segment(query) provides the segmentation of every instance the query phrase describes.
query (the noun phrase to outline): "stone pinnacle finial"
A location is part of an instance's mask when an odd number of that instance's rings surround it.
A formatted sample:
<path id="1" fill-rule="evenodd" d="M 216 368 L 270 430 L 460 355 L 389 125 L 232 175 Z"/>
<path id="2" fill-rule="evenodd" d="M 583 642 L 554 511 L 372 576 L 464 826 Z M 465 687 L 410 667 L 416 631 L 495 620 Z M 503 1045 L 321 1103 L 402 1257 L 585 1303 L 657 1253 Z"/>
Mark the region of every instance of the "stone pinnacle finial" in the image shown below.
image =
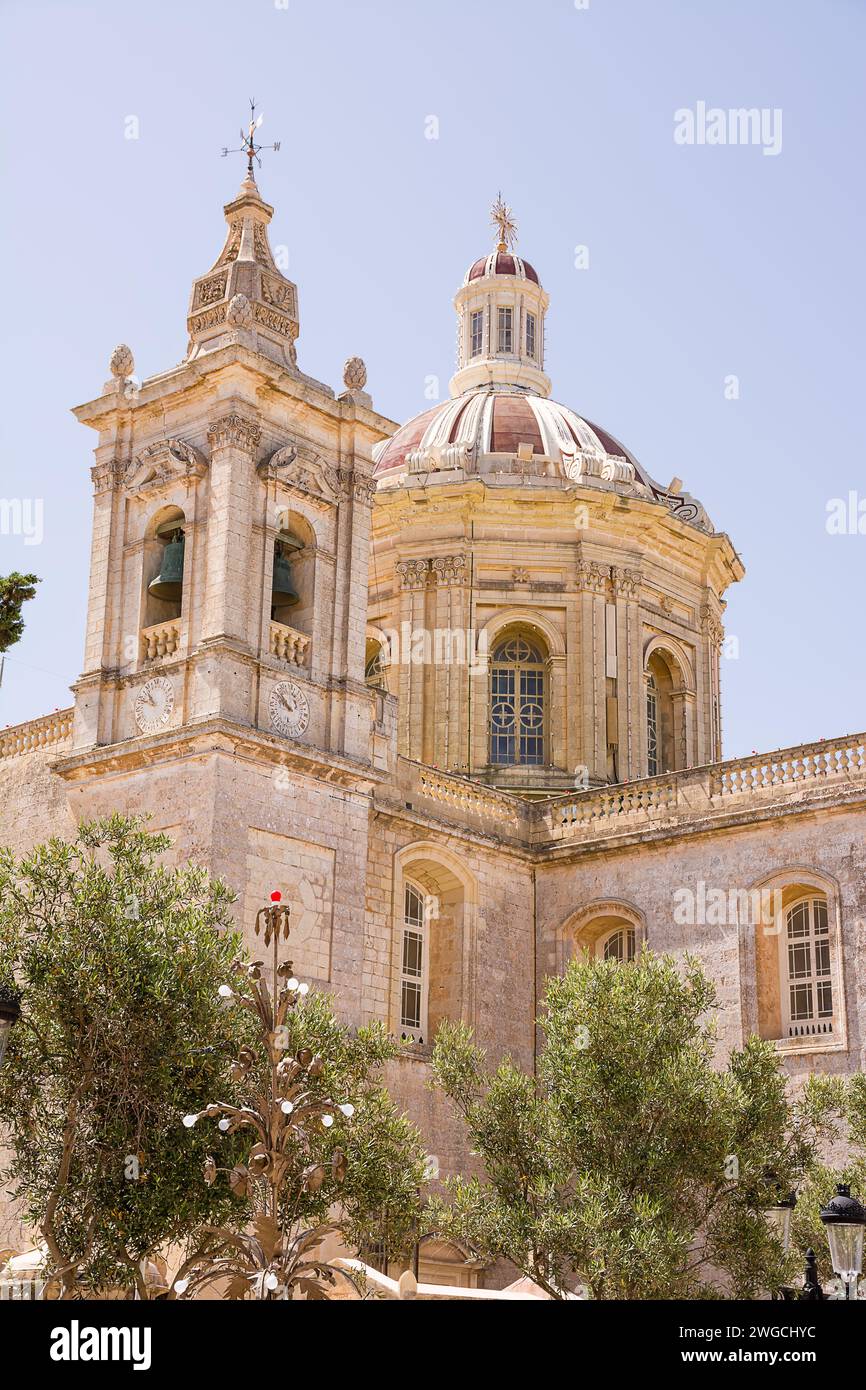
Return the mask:
<path id="1" fill-rule="evenodd" d="M 348 391 L 363 391 L 367 381 L 367 370 L 363 359 L 357 356 L 352 356 L 344 363 L 343 381 Z"/>
<path id="2" fill-rule="evenodd" d="M 194 282 L 187 321 L 189 340 L 187 361 L 232 345 L 262 353 L 293 372 L 297 370 L 295 342 L 299 332 L 297 289 L 277 265 L 267 236 L 274 209 L 262 200 L 251 171 L 259 147 L 252 138 L 256 123 L 251 120 L 249 142 L 244 148 L 250 165 L 237 196 L 224 207 L 227 225 L 224 247 L 209 271 Z"/>
<path id="3" fill-rule="evenodd" d="M 491 209 L 491 224 L 498 229 L 499 237 L 497 248 L 498 252 L 506 252 L 514 247 L 517 239 L 517 225 L 513 218 L 512 211 L 503 201 L 500 191 Z"/>

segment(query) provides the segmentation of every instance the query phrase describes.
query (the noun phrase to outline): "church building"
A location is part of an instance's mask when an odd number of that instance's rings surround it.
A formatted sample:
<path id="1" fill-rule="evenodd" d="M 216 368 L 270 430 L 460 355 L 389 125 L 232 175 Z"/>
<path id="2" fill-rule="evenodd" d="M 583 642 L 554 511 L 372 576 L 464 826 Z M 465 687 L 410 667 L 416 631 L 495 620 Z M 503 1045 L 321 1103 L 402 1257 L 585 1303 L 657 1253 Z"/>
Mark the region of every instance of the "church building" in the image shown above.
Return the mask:
<path id="1" fill-rule="evenodd" d="M 548 298 L 539 271 L 517 251 L 509 210 L 495 205 L 496 244 L 469 264 L 456 293 L 458 359 L 448 398 L 400 427 L 375 409 L 361 358 L 349 358 L 339 392 L 305 374 L 298 360 L 299 296 L 270 251 L 271 208 L 263 199 L 251 171 L 226 209 L 225 244 L 191 289 L 184 361 L 139 383 L 129 347 L 115 348 L 104 388 L 74 413 L 94 434 L 92 553 L 83 661 L 71 708 L 0 731 L 1 838 L 18 852 L 102 813 L 142 814 L 172 837 L 174 861 L 202 863 L 237 891 L 237 919 L 247 932 L 273 888 L 292 904 L 294 969 L 355 1024 L 379 1018 L 408 1045 L 386 1079 L 420 1127 L 443 1175 L 466 1167 L 463 1134 L 443 1098 L 429 1090 L 431 1043 L 441 1019 L 465 1019 L 494 1060 L 506 1053 L 531 1070 L 544 982 L 581 949 L 626 963 L 641 949 L 697 957 L 719 992 L 720 1058 L 754 1032 L 774 1042 L 793 1081 L 815 1070 L 848 1074 L 866 1066 L 866 734 L 724 760 L 720 681 L 726 590 L 745 573 L 734 544 L 677 477 L 664 486 L 605 428 L 553 399 L 544 342 Z M 482 1279 L 457 1253 L 440 1248 L 427 1257 L 437 1278 Z"/>

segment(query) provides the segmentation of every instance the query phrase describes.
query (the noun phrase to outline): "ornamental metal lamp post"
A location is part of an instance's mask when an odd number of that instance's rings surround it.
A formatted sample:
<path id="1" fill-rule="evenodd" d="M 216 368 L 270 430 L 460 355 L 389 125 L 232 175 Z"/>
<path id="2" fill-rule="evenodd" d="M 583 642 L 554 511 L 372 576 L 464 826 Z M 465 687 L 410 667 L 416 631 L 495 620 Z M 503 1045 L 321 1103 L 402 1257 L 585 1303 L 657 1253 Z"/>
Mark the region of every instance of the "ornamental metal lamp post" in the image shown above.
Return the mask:
<path id="1" fill-rule="evenodd" d="M 846 1300 L 856 1300 L 858 1280 L 862 1272 L 864 1233 L 866 1226 L 866 1208 L 850 1194 L 850 1187 L 846 1184 L 839 1184 L 835 1195 L 819 1214 L 827 1234 L 834 1270 L 843 1282 Z"/>
<path id="2" fill-rule="evenodd" d="M 789 1195 L 764 1211 L 764 1215 L 773 1232 L 779 1240 L 785 1253 L 789 1251 L 790 1243 L 791 1221 L 792 1213 L 797 1201 L 795 1192 L 792 1191 Z"/>
<path id="3" fill-rule="evenodd" d="M 0 985 L 0 1066 L 2 1066 L 8 1041 L 12 1029 L 21 1016 L 20 993 L 14 986 Z"/>
<path id="4" fill-rule="evenodd" d="M 309 989 L 294 976 L 291 960 L 280 959 L 280 942 L 290 938 L 290 910 L 277 891 L 256 916 L 255 931 L 273 951 L 269 986 L 261 961 L 235 963 L 237 984 L 220 986 L 219 993 L 227 1003 L 247 1010 L 258 1020 L 259 1052 L 244 1044 L 229 1073 L 235 1082 L 249 1082 L 250 1103 L 213 1102 L 184 1118 L 183 1124 L 190 1129 L 202 1118 L 217 1119 L 222 1134 L 251 1129 L 254 1142 L 245 1160 L 229 1171 L 230 1191 L 251 1203 L 251 1230 L 205 1226 L 201 1247 L 184 1262 L 173 1283 L 174 1298 L 194 1298 L 212 1285 L 223 1285 L 225 1298 L 288 1299 L 299 1293 L 309 1298 L 327 1298 L 339 1275 L 358 1293 L 349 1274 L 318 1251 L 327 1235 L 339 1232 L 339 1224 L 329 1220 L 307 1225 L 301 1213 L 305 1195 L 332 1189 L 334 1201 L 347 1169 L 346 1154 L 336 1146 L 326 1158 L 317 1140 L 333 1126 L 338 1113 L 349 1120 L 355 1111 L 351 1102 L 336 1103 L 318 1089 L 325 1061 L 303 1046 L 291 1055 L 289 1018 Z M 212 1156 L 204 1164 L 204 1182 L 212 1185 L 220 1171 Z"/>

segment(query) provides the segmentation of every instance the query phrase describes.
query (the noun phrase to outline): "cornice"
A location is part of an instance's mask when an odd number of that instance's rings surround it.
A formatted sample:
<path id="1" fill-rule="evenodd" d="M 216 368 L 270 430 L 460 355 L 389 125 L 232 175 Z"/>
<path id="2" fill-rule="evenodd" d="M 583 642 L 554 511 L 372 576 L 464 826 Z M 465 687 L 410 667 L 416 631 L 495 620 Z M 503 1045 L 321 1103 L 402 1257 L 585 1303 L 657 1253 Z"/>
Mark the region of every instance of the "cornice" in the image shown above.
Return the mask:
<path id="1" fill-rule="evenodd" d="M 387 438 L 399 428 L 398 423 L 356 401 L 351 403 L 336 398 L 332 388 L 302 373 L 291 373 L 284 367 L 240 344 L 229 345 L 147 378 L 142 384 L 133 404 L 119 399 L 116 391 L 106 393 L 73 407 L 72 412 L 81 423 L 100 430 L 113 418 L 127 418 L 131 412 L 136 420 L 144 418 L 156 408 L 163 412 L 171 398 L 181 398 L 214 393 L 221 376 L 240 370 L 254 379 L 253 390 L 260 405 L 272 398 L 276 401 L 289 397 L 302 402 L 329 419 L 337 427 L 350 420 L 381 439 Z"/>
<path id="2" fill-rule="evenodd" d="M 386 775 L 373 766 L 330 753 L 311 744 L 293 742 L 222 718 L 212 718 L 148 737 L 137 737 L 110 745 L 95 745 L 59 759 L 51 768 L 67 782 L 80 783 L 95 777 L 111 777 L 176 762 L 223 754 L 253 762 L 293 768 L 331 783 L 348 787 L 366 786 L 368 790 L 384 781 Z"/>

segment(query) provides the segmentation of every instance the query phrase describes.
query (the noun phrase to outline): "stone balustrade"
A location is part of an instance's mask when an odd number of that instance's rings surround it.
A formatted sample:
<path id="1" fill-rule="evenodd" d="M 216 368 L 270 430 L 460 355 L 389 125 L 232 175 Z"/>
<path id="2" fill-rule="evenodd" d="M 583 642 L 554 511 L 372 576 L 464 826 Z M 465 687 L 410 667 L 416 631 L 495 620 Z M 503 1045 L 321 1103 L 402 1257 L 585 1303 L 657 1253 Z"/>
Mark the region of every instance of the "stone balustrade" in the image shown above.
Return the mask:
<path id="1" fill-rule="evenodd" d="M 579 794 L 569 801 L 558 801 L 550 812 L 553 824 L 561 830 L 572 828 L 577 832 L 584 830 L 591 832 L 622 818 L 636 816 L 644 820 L 661 819 L 668 809 L 676 806 L 677 792 L 675 781 L 669 776 L 615 785 Z"/>
<path id="2" fill-rule="evenodd" d="M 144 644 L 144 661 L 150 661 L 157 660 L 174 655 L 179 649 L 181 637 L 181 622 L 178 618 L 168 620 L 142 629 L 142 637 Z"/>
<path id="3" fill-rule="evenodd" d="M 288 664 L 305 668 L 309 660 L 310 637 L 288 626 L 271 620 L 270 627 L 270 653 Z"/>
<path id="4" fill-rule="evenodd" d="M 420 810 L 425 801 L 453 813 L 449 817 L 474 827 L 485 833 L 513 839 L 528 838 L 528 804 L 517 797 L 482 786 L 467 778 L 401 758 L 399 762 L 400 795 Z"/>
<path id="5" fill-rule="evenodd" d="M 770 789 L 818 780 L 842 780 L 866 775 L 866 735 L 857 735 L 844 739 L 810 744 L 766 754 L 758 754 L 713 765 L 710 769 L 710 796 L 715 799 L 750 795 Z"/>
<path id="6" fill-rule="evenodd" d="M 662 776 L 604 787 L 550 800 L 536 807 L 533 843 L 538 845 L 599 840 L 644 833 L 700 819 L 710 821 L 735 812 L 791 803 L 858 786 L 866 793 L 866 733 L 834 740 L 799 746 L 679 771 Z"/>
<path id="7" fill-rule="evenodd" d="M 65 741 L 70 737 L 72 729 L 73 709 L 69 708 L 0 731 L 0 758 L 24 754 L 49 745 Z"/>

